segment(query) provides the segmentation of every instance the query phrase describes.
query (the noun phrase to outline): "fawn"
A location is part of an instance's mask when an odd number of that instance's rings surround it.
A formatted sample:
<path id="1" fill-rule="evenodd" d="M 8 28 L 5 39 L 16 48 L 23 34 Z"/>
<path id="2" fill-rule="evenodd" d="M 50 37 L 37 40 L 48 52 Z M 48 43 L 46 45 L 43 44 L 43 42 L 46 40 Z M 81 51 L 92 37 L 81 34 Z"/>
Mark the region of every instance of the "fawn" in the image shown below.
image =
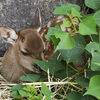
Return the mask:
<path id="1" fill-rule="evenodd" d="M 42 28 L 40 26 L 41 22 L 40 11 L 38 8 L 35 13 L 34 22 L 33 28 L 25 29 L 19 32 L 19 34 L 18 34 L 12 29 L 8 27 L 0 27 L 0 34 L 3 40 L 11 44 L 12 44 L 9 48 L 7 52 L 5 54 L 2 60 L 2 65 L 0 67 L 0 73 L 7 81 L 14 82 L 19 82 L 20 76 L 24 75 L 26 73 L 36 73 L 41 74 L 41 70 L 42 71 L 33 61 L 32 58 L 42 60 L 48 60 L 48 57 L 52 56 L 54 53 L 54 45 L 51 41 L 46 39 L 45 36 L 45 34 L 47 34 L 49 27 L 52 27 L 56 25 L 57 24 L 62 24 L 63 18 L 64 17 L 60 16 L 57 18 L 55 18 L 48 23 L 47 26 L 46 26 Z"/>
<path id="2" fill-rule="evenodd" d="M 41 69 L 35 64 L 34 63 L 32 58 L 42 60 L 44 60 L 44 54 L 43 54 L 45 47 L 43 40 L 40 35 L 39 32 L 41 19 L 40 18 L 40 13 L 39 9 L 37 9 L 35 14 L 34 21 L 34 27 L 29 29 L 25 29 L 19 32 L 19 34 L 15 34 L 17 33 L 12 29 L 8 27 L 0 27 L 0 34 L 2 38 L 2 39 L 11 44 L 12 44 L 9 48 L 7 52 L 5 54 L 2 60 L 2 65 L 0 67 L 0 73 L 7 81 L 14 82 L 19 82 L 19 80 L 20 76 L 24 75 L 26 73 L 40 73 L 41 75 Z"/>
<path id="3" fill-rule="evenodd" d="M 61 27 L 62 31 L 69 32 L 70 34 L 71 28 L 62 27 L 63 21 L 63 20 L 68 17 L 63 16 L 59 16 L 54 18 L 49 22 L 48 23 L 45 27 L 41 28 L 40 26 L 41 22 L 40 11 L 38 8 L 35 13 L 34 22 L 34 26 L 33 28 L 25 29 L 19 32 L 19 34 L 15 34 L 17 33 L 12 29 L 8 27 L 0 27 L 0 34 L 2 38 L 2 39 L 11 44 L 12 44 L 4 56 L 2 60 L 2 65 L 0 67 L 0 73 L 7 81 L 14 82 L 19 82 L 20 76 L 25 75 L 23 74 L 33 73 L 42 74 L 42 70 L 33 62 L 32 58 L 42 60 L 48 60 L 48 56 L 49 57 L 55 54 L 54 51 L 54 43 L 53 45 L 52 41 L 46 39 L 45 36 L 47 33 L 49 28 L 52 27 L 56 26 L 58 23 Z"/>

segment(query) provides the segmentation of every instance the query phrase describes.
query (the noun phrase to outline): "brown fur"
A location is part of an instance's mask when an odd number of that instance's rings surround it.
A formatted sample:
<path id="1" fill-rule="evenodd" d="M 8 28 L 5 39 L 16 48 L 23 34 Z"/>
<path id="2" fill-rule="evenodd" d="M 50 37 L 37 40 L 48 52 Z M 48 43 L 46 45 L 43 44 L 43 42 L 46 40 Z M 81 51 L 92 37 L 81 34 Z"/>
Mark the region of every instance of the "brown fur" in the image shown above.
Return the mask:
<path id="1" fill-rule="evenodd" d="M 27 29 L 20 32 L 20 34 L 21 34 L 18 39 L 15 45 L 12 45 L 4 56 L 2 62 L 3 63 L 1 68 L 0 69 L 1 75 L 8 81 L 14 82 L 18 82 L 20 77 L 21 76 L 25 74 L 26 73 L 32 73 L 32 72 L 36 73 L 40 73 L 41 71 L 35 68 L 34 65 L 33 60 L 32 58 L 44 60 L 43 52 L 44 48 L 43 42 L 40 36 L 38 35 L 40 34 L 37 34 L 36 30 L 32 29 Z M 21 51 L 25 50 L 27 49 L 30 55 L 28 56 L 24 56 L 21 52 Z M 23 43 L 22 44 L 21 39 L 22 35 L 25 39 Z M 38 45 L 35 45 L 36 44 Z"/>
<path id="2" fill-rule="evenodd" d="M 39 22 L 33 23 L 35 24 L 35 28 L 30 29 L 26 29 L 21 31 L 20 32 L 17 39 L 12 37 L 15 36 L 16 32 L 12 29 L 7 27 L 4 27 L 0 28 L 0 34 L 2 34 L 2 38 L 8 42 L 9 42 L 9 39 L 7 38 L 10 38 L 10 43 L 14 44 L 12 45 L 11 46 L 8 50 L 4 56 L 2 60 L 2 66 L 0 66 L 0 73 L 7 81 L 14 82 L 19 82 L 20 76 L 30 73 L 37 73 L 41 74 L 41 70 L 36 66 L 35 65 L 33 61 L 33 59 L 45 60 L 44 59 L 44 53 L 43 55 L 44 47 L 44 43 L 38 31 L 40 20 L 40 19 L 36 19 L 39 18 L 41 17 L 37 17 L 38 16 L 40 15 L 39 10 L 35 13 L 38 15 L 36 17 L 38 18 L 35 19 Z M 8 36 L 8 32 L 10 32 L 10 34 L 11 35 L 12 32 L 13 36 Z"/>

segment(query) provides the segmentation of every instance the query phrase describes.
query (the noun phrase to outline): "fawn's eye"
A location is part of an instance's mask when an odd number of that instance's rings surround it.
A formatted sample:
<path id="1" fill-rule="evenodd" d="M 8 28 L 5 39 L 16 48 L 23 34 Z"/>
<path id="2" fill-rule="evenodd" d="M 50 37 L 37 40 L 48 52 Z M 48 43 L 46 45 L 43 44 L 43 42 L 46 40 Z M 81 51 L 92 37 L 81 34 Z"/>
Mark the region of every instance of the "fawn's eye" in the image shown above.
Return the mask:
<path id="1" fill-rule="evenodd" d="M 22 35 L 21 40 L 21 42 L 24 42 L 25 39 Z"/>

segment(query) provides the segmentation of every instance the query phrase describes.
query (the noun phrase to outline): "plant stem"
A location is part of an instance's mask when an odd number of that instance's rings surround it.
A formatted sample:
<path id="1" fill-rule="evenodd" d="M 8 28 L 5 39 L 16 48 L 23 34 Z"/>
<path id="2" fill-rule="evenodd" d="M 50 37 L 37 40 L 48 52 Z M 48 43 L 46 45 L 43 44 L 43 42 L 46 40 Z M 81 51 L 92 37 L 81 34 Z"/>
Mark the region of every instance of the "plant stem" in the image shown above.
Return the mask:
<path id="1" fill-rule="evenodd" d="M 91 35 L 90 36 L 92 43 L 94 41 Z"/>
<path id="2" fill-rule="evenodd" d="M 100 28 L 99 30 L 99 43 L 100 41 Z"/>

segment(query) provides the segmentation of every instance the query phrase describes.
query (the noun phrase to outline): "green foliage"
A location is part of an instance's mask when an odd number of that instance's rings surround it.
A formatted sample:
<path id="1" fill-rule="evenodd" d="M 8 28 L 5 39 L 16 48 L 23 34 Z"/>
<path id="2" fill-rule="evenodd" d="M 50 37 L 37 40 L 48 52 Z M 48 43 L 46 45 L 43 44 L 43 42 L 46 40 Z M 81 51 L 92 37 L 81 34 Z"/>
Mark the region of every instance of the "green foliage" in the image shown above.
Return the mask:
<path id="1" fill-rule="evenodd" d="M 24 86 L 23 88 L 23 85 L 19 84 L 16 86 L 15 86 L 11 89 L 12 91 L 11 97 L 12 97 L 16 100 L 22 100 L 22 98 L 27 98 L 27 100 L 42 100 L 42 98 L 43 98 L 41 93 L 38 93 L 38 89 L 37 91 L 33 86 Z"/>
<path id="2" fill-rule="evenodd" d="M 85 0 L 86 7 L 87 5 L 88 7 L 93 9 L 98 10 L 100 9 L 100 0 L 90 0 L 92 1 L 88 0 Z"/>
<path id="3" fill-rule="evenodd" d="M 61 29 L 59 25 L 57 25 L 54 27 L 49 28 L 48 33 L 45 37 L 46 37 L 46 39 L 50 40 L 50 36 L 53 35 L 54 35 L 54 33 L 61 31 Z"/>
<path id="4" fill-rule="evenodd" d="M 51 74 L 56 76 L 62 79 L 66 77 L 66 69 L 65 64 L 62 63 L 56 60 L 48 61 L 44 61 L 34 60 L 35 63 L 40 66 L 41 69 L 47 72 L 48 70 L 48 68 Z M 62 73 L 62 71 L 63 71 L 63 72 Z M 60 73 L 60 74 L 59 75 L 59 73 Z"/>
<path id="5" fill-rule="evenodd" d="M 89 69 L 87 69 L 86 74 L 87 72 L 87 76 L 90 80 L 90 78 L 96 75 L 100 75 L 100 71 L 93 71 Z"/>
<path id="6" fill-rule="evenodd" d="M 62 4 L 60 7 L 56 7 L 55 11 L 54 9 L 54 14 L 61 15 L 66 15 L 71 13 L 71 8 L 73 8 L 78 11 L 80 11 L 80 7 L 78 5 L 72 4 L 65 4 L 67 5 Z"/>
<path id="7" fill-rule="evenodd" d="M 82 54 L 84 52 L 84 48 L 86 44 L 84 37 L 80 36 L 82 35 L 78 35 L 74 37 L 75 41 L 75 47 L 73 49 L 69 50 L 59 50 L 59 51 L 64 58 L 64 59 L 67 63 L 70 62 L 68 63 L 73 62 L 79 62 L 83 61 Z"/>
<path id="8" fill-rule="evenodd" d="M 100 71 L 100 59 L 99 61 L 100 57 L 100 44 L 95 42 L 93 42 L 89 43 L 86 47 L 86 51 L 87 49 L 92 55 L 91 66 L 91 70 L 96 71 Z"/>
<path id="9" fill-rule="evenodd" d="M 18 85 L 13 86 L 10 90 L 14 91 L 24 89 L 22 88 L 26 87 L 21 84 L 16 84 Z"/>
<path id="10" fill-rule="evenodd" d="M 93 76 L 90 81 L 88 90 L 87 91 L 85 94 L 86 96 L 87 94 L 97 97 L 99 100 L 100 98 L 100 75 L 95 75 L 97 76 Z"/>
<path id="11" fill-rule="evenodd" d="M 56 34 L 55 32 L 55 37 L 60 39 L 60 41 L 57 46 L 56 49 L 56 50 L 67 49 L 72 49 L 74 47 L 75 43 L 75 42 L 72 36 L 71 36 L 66 32 L 57 32 Z"/>
<path id="12" fill-rule="evenodd" d="M 79 14 L 81 13 L 74 8 L 71 8 L 71 12 L 72 16 L 79 17 L 83 17 Z"/>
<path id="13" fill-rule="evenodd" d="M 96 21 L 96 23 L 100 28 L 100 10 L 98 11 L 94 14 L 94 17 Z"/>
<path id="14" fill-rule="evenodd" d="M 96 29 L 96 24 L 95 20 L 93 16 L 89 16 L 84 19 L 82 21 L 79 26 L 79 30 L 80 34 L 85 35 L 97 34 Z"/>
<path id="15" fill-rule="evenodd" d="M 20 80 L 30 82 L 35 82 L 39 80 L 40 79 L 40 75 L 30 74 L 26 75 L 28 76 L 21 76 Z"/>
<path id="16" fill-rule="evenodd" d="M 82 94 L 77 92 L 72 92 L 68 94 L 67 97 L 68 100 L 97 100 L 95 97 L 87 95 L 88 96 L 82 96 Z"/>
<path id="17" fill-rule="evenodd" d="M 82 96 L 80 93 L 74 92 L 72 92 L 68 94 L 67 97 L 68 100 L 81 100 Z"/>
<path id="18" fill-rule="evenodd" d="M 98 100 L 94 97 L 89 95 L 85 96 L 83 96 L 81 100 Z"/>
<path id="19" fill-rule="evenodd" d="M 69 20 L 65 19 L 63 21 L 62 27 L 71 27 L 72 25 L 72 24 Z"/>
<path id="20" fill-rule="evenodd" d="M 89 83 L 89 80 L 83 77 L 80 77 L 76 79 L 76 82 L 82 87 L 88 87 Z"/>
<path id="21" fill-rule="evenodd" d="M 51 92 L 47 86 L 43 83 L 42 83 L 41 87 L 42 86 L 41 90 L 44 95 L 46 96 L 47 100 L 51 100 Z"/>
<path id="22" fill-rule="evenodd" d="M 61 31 L 61 29 L 59 25 L 56 26 L 52 28 L 52 26 L 49 30 L 47 35 L 46 36 L 47 40 L 49 38 L 50 40 L 51 37 L 49 36 L 53 36 L 54 34 L 55 37 L 53 41 L 55 44 L 57 40 L 59 38 L 60 41 L 56 43 L 59 45 L 56 46 L 56 50 L 65 49 L 72 49 L 74 47 L 75 43 L 74 39 L 71 37 L 73 36 L 71 36 L 66 32 Z M 65 26 L 65 24 L 62 25 Z M 56 39 L 55 40 L 55 38 L 56 38 Z"/>

